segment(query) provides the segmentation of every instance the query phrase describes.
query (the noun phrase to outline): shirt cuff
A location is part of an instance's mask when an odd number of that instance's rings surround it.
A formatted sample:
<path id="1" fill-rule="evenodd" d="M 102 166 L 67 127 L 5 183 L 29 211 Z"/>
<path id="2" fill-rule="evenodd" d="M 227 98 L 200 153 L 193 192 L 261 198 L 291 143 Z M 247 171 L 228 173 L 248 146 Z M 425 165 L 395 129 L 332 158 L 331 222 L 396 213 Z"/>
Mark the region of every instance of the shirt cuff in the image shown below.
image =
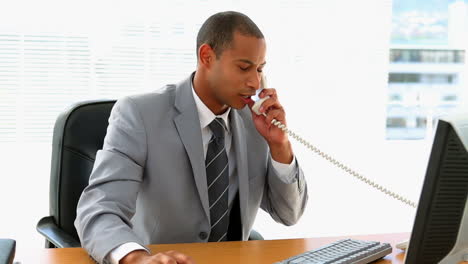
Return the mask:
<path id="1" fill-rule="evenodd" d="M 273 159 L 271 159 L 272 165 L 276 172 L 280 180 L 287 184 L 291 184 L 295 182 L 295 178 L 296 172 L 295 174 L 297 167 L 296 160 L 295 156 L 290 164 L 286 164 L 278 162 Z"/>
<path id="2" fill-rule="evenodd" d="M 128 254 L 134 251 L 139 250 L 144 250 L 148 252 L 149 253 L 147 249 L 137 243 L 133 242 L 129 242 L 121 245 L 115 248 L 107 255 L 107 259 L 108 263 L 115 264 L 119 264 L 119 261 L 123 258 Z"/>

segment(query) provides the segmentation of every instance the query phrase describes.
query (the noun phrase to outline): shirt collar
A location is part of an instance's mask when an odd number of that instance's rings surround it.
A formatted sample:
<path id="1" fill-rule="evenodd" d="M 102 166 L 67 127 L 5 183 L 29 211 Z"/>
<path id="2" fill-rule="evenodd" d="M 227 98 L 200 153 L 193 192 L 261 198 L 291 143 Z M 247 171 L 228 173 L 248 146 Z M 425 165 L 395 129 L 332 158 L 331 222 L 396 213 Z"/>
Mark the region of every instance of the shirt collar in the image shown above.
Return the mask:
<path id="1" fill-rule="evenodd" d="M 200 126 L 202 129 L 209 125 L 215 118 L 222 118 L 224 121 L 226 125 L 227 131 L 230 132 L 229 118 L 228 117 L 231 109 L 230 107 L 222 114 L 217 116 L 205 105 L 196 93 L 193 87 L 193 78 L 191 82 L 190 82 L 193 95 L 199 116 L 200 124 Z"/>

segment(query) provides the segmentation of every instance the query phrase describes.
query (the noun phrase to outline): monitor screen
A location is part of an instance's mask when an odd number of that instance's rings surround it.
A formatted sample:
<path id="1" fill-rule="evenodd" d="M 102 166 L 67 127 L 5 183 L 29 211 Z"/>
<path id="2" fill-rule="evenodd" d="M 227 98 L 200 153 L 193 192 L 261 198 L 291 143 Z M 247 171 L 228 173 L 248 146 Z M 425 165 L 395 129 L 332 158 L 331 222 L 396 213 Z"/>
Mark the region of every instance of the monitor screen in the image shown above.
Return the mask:
<path id="1" fill-rule="evenodd" d="M 405 264 L 413 264 L 438 263 L 450 253 L 456 244 L 462 225 L 468 225 L 466 208 L 468 189 L 468 151 L 451 123 L 440 120 L 438 124 L 421 193 L 409 245 L 407 251 Z M 461 223 L 464 217 L 465 223 Z M 465 232 L 468 226 L 464 226 Z M 465 123 L 462 127 L 467 127 Z"/>

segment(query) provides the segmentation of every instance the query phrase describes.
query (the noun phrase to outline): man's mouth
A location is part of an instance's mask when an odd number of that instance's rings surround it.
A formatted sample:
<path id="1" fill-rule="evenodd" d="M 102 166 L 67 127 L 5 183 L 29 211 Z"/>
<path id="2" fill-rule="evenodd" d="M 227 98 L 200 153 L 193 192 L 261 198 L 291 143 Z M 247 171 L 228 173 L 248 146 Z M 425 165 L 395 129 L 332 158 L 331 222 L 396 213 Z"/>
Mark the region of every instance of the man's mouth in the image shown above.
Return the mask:
<path id="1" fill-rule="evenodd" d="M 241 95 L 242 98 L 245 103 L 248 104 L 251 102 L 253 102 L 253 100 L 251 98 L 252 95 Z"/>

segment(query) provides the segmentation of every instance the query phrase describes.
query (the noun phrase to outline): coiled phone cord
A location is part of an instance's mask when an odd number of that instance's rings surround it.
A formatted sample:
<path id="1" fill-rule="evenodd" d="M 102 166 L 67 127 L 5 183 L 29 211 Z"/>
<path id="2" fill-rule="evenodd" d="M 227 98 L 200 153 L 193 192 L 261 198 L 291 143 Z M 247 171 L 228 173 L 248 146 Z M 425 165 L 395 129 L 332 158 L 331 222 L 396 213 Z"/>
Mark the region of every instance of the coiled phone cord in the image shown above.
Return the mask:
<path id="1" fill-rule="evenodd" d="M 270 122 L 279 128 L 283 131 L 287 133 L 296 140 L 317 154 L 333 164 L 356 178 L 361 181 L 401 202 L 414 208 L 417 208 L 417 204 L 402 196 L 394 192 L 393 192 L 386 188 L 365 177 L 359 173 L 350 168 L 334 158 L 320 150 L 316 147 L 308 142 L 300 136 L 290 130 L 283 124 L 275 119 Z M 266 113 L 262 113 L 265 117 L 266 117 Z"/>

